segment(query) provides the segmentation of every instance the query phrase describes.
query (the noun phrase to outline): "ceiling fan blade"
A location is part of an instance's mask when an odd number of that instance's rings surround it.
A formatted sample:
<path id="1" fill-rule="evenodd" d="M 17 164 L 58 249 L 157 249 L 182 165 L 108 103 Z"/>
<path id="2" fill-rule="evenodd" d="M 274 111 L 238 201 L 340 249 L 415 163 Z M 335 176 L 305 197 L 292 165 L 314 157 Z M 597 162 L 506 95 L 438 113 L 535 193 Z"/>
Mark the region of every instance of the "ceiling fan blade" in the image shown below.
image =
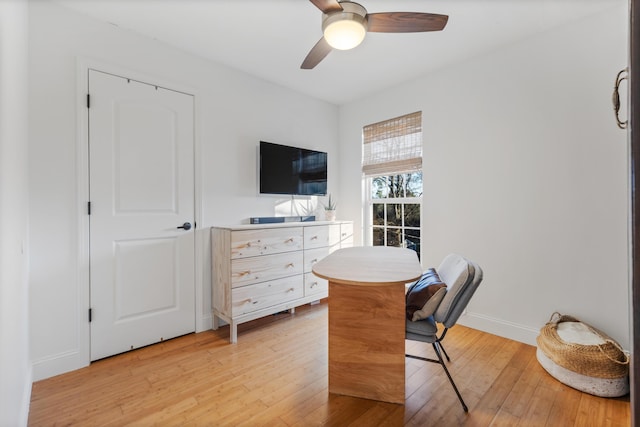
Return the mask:
<path id="1" fill-rule="evenodd" d="M 343 9 L 337 0 L 310 0 L 315 6 L 323 12 L 327 14 L 331 12 L 342 11 Z"/>
<path id="2" fill-rule="evenodd" d="M 368 31 L 372 32 L 393 33 L 421 32 L 432 31 L 440 31 L 446 26 L 448 19 L 448 15 L 443 15 L 427 13 L 407 12 L 389 12 L 385 13 L 377 13 L 367 14 L 368 26 Z"/>
<path id="3" fill-rule="evenodd" d="M 320 62 L 331 52 L 332 48 L 326 41 L 323 36 L 311 50 L 306 57 L 301 65 L 301 69 L 312 69 Z"/>

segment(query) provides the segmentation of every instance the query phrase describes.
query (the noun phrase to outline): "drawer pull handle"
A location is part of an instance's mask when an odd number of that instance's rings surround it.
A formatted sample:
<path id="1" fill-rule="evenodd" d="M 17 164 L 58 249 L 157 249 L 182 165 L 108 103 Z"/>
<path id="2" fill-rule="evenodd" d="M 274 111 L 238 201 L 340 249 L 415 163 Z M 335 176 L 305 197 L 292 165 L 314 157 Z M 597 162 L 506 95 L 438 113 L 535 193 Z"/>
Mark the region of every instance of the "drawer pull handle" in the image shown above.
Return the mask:
<path id="1" fill-rule="evenodd" d="M 249 298 L 247 299 L 246 299 L 244 303 L 247 304 L 245 303 L 250 303 L 253 301 L 251 300 L 253 299 Z"/>
<path id="2" fill-rule="evenodd" d="M 241 277 L 248 275 L 251 273 L 248 269 L 247 271 L 240 272 L 239 275 Z"/>
<path id="3" fill-rule="evenodd" d="M 315 263 L 319 261 L 318 260 L 316 257 L 315 259 L 311 260 L 311 263 Z"/>
<path id="4" fill-rule="evenodd" d="M 345 237 L 347 234 L 348 233 L 342 233 L 342 237 Z"/>
<path id="5" fill-rule="evenodd" d="M 292 238 L 290 238 L 284 241 L 286 242 L 283 243 L 291 243 L 295 240 Z"/>
<path id="6" fill-rule="evenodd" d="M 312 236 L 310 240 L 317 240 L 318 238 L 318 236 Z"/>
<path id="7" fill-rule="evenodd" d="M 313 288 L 319 284 L 317 282 L 313 282 L 310 287 L 311 288 Z"/>
<path id="8" fill-rule="evenodd" d="M 285 268 L 293 268 L 294 266 L 294 264 L 292 263 L 288 263 L 290 264 L 287 264 Z"/>
<path id="9" fill-rule="evenodd" d="M 288 292 L 292 292 L 296 289 L 293 288 L 290 288 L 286 291 Z"/>

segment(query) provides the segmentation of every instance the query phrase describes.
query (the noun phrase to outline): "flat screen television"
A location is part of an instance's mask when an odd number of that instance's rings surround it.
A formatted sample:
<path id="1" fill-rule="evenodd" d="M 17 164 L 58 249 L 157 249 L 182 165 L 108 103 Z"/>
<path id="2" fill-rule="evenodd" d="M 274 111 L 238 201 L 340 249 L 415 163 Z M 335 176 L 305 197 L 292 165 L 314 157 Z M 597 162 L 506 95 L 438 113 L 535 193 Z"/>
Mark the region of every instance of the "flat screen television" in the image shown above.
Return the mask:
<path id="1" fill-rule="evenodd" d="M 324 152 L 260 141 L 259 152 L 259 194 L 300 195 L 327 195 L 327 153 Z"/>

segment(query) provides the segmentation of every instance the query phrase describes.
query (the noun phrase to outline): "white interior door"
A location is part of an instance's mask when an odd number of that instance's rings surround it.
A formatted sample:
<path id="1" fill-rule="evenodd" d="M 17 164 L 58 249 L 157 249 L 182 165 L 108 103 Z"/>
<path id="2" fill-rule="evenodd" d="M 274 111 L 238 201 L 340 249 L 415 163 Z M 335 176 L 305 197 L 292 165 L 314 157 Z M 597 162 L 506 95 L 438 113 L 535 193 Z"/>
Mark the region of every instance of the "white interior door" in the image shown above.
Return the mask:
<path id="1" fill-rule="evenodd" d="M 89 70 L 89 104 L 90 240 L 91 361 L 195 331 L 194 231 L 188 226 L 177 228 L 186 223 L 194 224 L 194 129 L 193 96 L 101 72 Z"/>

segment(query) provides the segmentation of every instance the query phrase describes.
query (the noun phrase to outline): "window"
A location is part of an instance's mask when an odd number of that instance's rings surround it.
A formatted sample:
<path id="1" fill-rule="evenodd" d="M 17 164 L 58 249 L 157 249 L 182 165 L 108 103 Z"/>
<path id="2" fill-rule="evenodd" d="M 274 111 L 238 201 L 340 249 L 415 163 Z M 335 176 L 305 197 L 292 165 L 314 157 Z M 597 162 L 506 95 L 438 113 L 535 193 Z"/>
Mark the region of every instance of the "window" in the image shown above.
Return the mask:
<path id="1" fill-rule="evenodd" d="M 423 189 L 422 180 L 422 140 L 421 111 L 407 115 L 363 127 L 363 172 L 367 197 L 364 216 L 368 227 L 368 243 L 375 246 L 388 246 L 405 247 L 415 250 L 420 258 L 421 248 L 421 210 Z"/>

